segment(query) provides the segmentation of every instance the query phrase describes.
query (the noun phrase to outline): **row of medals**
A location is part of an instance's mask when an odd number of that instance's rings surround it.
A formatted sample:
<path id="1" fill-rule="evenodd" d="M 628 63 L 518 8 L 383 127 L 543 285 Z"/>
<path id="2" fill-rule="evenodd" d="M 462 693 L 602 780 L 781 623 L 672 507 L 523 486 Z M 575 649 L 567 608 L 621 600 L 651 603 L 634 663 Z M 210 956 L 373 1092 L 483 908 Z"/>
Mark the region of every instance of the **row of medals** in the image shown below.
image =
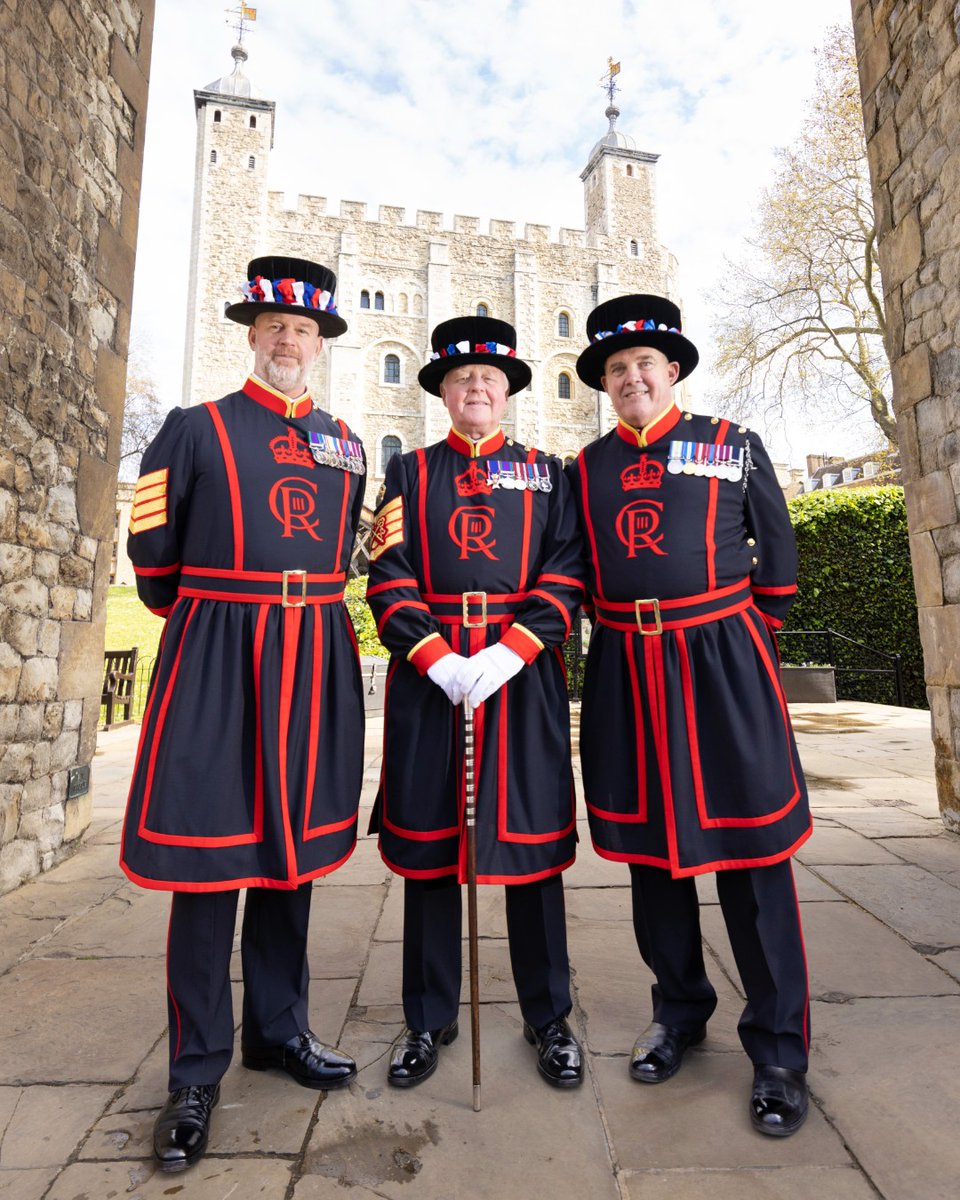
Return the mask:
<path id="1" fill-rule="evenodd" d="M 311 454 L 318 464 L 333 467 L 359 475 L 365 473 L 361 448 L 359 443 L 311 431 L 308 433 Z"/>
<path id="2" fill-rule="evenodd" d="M 669 473 L 711 477 L 733 481 L 741 479 L 743 474 L 743 448 L 717 444 L 680 441 L 672 441 L 669 446 L 667 469 Z"/>
<path id="3" fill-rule="evenodd" d="M 498 488 L 550 492 L 553 486 L 546 465 L 489 460 L 486 464 L 487 481 L 492 488 Z"/>

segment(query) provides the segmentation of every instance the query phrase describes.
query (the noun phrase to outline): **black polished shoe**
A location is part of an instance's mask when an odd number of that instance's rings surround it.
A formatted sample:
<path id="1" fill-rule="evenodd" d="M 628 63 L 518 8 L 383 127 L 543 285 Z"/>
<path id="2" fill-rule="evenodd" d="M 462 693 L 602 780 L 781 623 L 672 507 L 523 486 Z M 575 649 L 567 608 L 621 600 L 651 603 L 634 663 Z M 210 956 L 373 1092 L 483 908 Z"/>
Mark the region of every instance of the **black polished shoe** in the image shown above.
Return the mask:
<path id="1" fill-rule="evenodd" d="M 706 1037 L 706 1029 L 703 1025 L 690 1033 L 653 1021 L 638 1039 L 633 1048 L 629 1069 L 631 1077 L 638 1081 L 648 1083 L 659 1083 L 671 1078 L 680 1069 L 684 1052 L 689 1046 L 699 1044 Z"/>
<path id="2" fill-rule="evenodd" d="M 808 1110 L 808 1092 L 804 1073 L 790 1069 L 772 1065 L 756 1065 L 750 1102 L 750 1116 L 753 1127 L 764 1134 L 781 1137 L 790 1136 L 800 1128 L 806 1118 Z"/>
<path id="3" fill-rule="evenodd" d="M 219 1084 L 206 1085 L 192 1085 L 172 1091 L 156 1120 L 153 1133 L 153 1150 L 161 1170 L 167 1172 L 181 1171 L 193 1165 L 203 1154 L 207 1147 L 211 1113 L 219 1100 L 220 1092 Z"/>
<path id="4" fill-rule="evenodd" d="M 566 1088 L 579 1086 L 583 1080 L 582 1048 L 565 1018 L 558 1017 L 536 1030 L 524 1022 L 523 1033 L 527 1043 L 537 1046 L 539 1074 L 552 1086 Z"/>
<path id="5" fill-rule="evenodd" d="M 458 1021 L 454 1020 L 451 1024 L 434 1031 L 419 1032 L 406 1027 L 393 1044 L 387 1075 L 388 1083 L 396 1087 L 413 1087 L 429 1077 L 436 1070 L 440 1046 L 452 1043 L 458 1035 Z"/>
<path id="6" fill-rule="evenodd" d="M 242 1046 L 242 1064 L 251 1070 L 281 1069 L 303 1086 L 315 1089 L 330 1090 L 348 1085 L 357 1075 L 356 1063 L 352 1058 L 322 1044 L 310 1030 L 305 1030 L 282 1045 L 263 1047 Z"/>

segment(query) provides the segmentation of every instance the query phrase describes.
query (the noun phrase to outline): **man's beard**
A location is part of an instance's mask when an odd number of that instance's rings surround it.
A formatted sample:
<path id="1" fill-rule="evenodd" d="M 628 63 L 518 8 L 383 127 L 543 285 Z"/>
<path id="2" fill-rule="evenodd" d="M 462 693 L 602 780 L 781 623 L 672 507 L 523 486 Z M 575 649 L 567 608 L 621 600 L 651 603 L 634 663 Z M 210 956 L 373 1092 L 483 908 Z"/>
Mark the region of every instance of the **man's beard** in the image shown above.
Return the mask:
<path id="1" fill-rule="evenodd" d="M 307 370 L 302 364 L 283 366 L 271 359 L 267 359 L 263 364 L 263 378 L 273 387 L 280 391 L 287 392 L 297 388 L 302 388 L 306 380 Z"/>

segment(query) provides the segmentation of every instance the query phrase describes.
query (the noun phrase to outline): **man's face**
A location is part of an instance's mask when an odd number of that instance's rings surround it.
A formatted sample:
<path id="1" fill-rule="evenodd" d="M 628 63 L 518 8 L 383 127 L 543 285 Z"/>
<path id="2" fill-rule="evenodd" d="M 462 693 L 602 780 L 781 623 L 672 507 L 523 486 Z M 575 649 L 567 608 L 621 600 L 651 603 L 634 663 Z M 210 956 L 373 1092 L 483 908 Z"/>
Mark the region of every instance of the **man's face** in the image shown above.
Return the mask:
<path id="1" fill-rule="evenodd" d="M 440 395 L 449 413 L 453 426 L 458 432 L 475 439 L 488 436 L 498 428 L 508 400 L 508 380 L 504 372 L 495 366 L 483 363 L 468 364 L 448 371 L 440 385 Z"/>
<path id="2" fill-rule="evenodd" d="M 322 345 L 318 323 L 305 315 L 276 312 L 260 313 L 248 331 L 248 341 L 255 354 L 254 372 L 274 388 L 291 398 L 296 398 L 303 393 L 309 369 Z"/>
<path id="3" fill-rule="evenodd" d="M 601 382 L 621 420 L 635 428 L 642 429 L 672 404 L 672 388 L 679 372 L 679 364 L 668 360 L 662 352 L 651 347 L 633 346 L 613 354 L 606 360 L 605 369 Z"/>

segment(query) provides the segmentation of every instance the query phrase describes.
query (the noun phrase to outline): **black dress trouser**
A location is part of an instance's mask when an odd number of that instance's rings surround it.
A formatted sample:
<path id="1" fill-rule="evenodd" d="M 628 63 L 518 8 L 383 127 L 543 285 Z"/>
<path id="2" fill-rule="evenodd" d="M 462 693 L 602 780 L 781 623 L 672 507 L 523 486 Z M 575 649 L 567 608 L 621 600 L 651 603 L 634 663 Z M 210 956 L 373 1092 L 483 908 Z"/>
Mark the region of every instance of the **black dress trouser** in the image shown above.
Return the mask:
<path id="1" fill-rule="evenodd" d="M 195 893 L 175 892 L 172 898 L 167 953 L 169 1040 L 169 1089 L 219 1082 L 231 1060 L 235 1038 L 230 969 L 239 892 L 231 891 Z M 308 1027 L 308 988 L 307 939 L 312 885 L 307 883 L 294 890 L 250 888 L 246 891 L 241 938 L 241 960 L 243 980 L 242 1043 L 253 1046 L 280 1045 Z"/>
<path id="2" fill-rule="evenodd" d="M 720 905 L 747 1002 L 737 1028 L 744 1048 L 754 1065 L 775 1065 L 803 1072 L 807 1070 L 809 1043 L 809 988 L 798 901 L 789 859 L 770 866 L 717 871 L 716 883 Z M 706 1023 L 716 1007 L 717 995 L 705 972 L 696 884 L 693 877 L 673 878 L 666 869 L 631 863 L 634 930 L 641 956 L 657 978 L 652 988 L 653 1020 L 691 1033 Z"/>
<path id="3" fill-rule="evenodd" d="M 453 875 L 429 880 L 404 879 L 403 1002 L 406 1025 L 417 1031 L 437 1030 L 455 1021 L 458 1012 L 462 973 L 462 898 L 460 885 Z M 530 883 L 505 886 L 506 912 L 511 965 L 523 1019 L 535 1029 L 571 1012 L 571 1003 L 562 876 L 558 874 Z"/>

